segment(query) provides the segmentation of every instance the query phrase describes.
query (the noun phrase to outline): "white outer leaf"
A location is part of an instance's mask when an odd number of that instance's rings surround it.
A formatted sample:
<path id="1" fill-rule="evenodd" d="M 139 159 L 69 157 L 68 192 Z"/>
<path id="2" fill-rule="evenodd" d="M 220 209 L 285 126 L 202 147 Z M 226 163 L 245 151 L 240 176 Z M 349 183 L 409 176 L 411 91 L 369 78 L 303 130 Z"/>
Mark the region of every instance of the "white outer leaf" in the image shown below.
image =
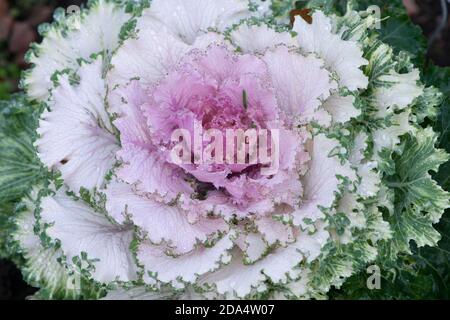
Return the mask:
<path id="1" fill-rule="evenodd" d="M 392 71 L 388 74 L 380 77 L 379 80 L 385 82 L 390 85 L 379 87 L 377 88 L 374 93 L 376 104 L 378 108 L 377 117 L 384 117 L 389 113 L 391 113 L 394 106 L 401 110 L 408 106 L 418 97 L 423 93 L 423 87 L 417 84 L 420 79 L 420 74 L 418 69 L 415 69 L 409 73 L 402 74 Z"/>
<path id="2" fill-rule="evenodd" d="M 46 231 L 49 236 L 60 241 L 62 250 L 67 257 L 68 264 L 72 263 L 72 259 L 77 256 L 81 256 L 81 252 L 86 252 L 89 259 L 100 259 L 94 263 L 95 269 L 92 273 L 92 277 L 99 282 L 106 283 L 114 281 L 131 281 L 137 279 L 137 268 L 134 262 L 130 247 L 133 236 L 133 229 L 114 225 L 108 219 L 80 201 L 76 201 L 66 195 L 61 188 L 55 195 L 43 198 L 41 204 L 41 221 L 50 224 Z"/>
<path id="3" fill-rule="evenodd" d="M 367 88 L 368 80 L 360 68 L 364 65 L 368 65 L 368 61 L 362 57 L 363 53 L 356 41 L 348 41 L 342 40 L 340 35 L 333 33 L 331 19 L 325 15 L 320 11 L 315 11 L 312 16 L 313 21 L 310 25 L 303 19 L 297 16 L 292 30 L 298 34 L 296 38 L 298 43 L 299 47 L 309 53 L 315 53 L 325 60 L 325 64 L 331 71 L 335 71 L 339 77 L 339 83 L 340 87 L 347 87 L 350 91 Z"/>
<path id="4" fill-rule="evenodd" d="M 120 94 L 116 92 L 118 87 L 123 87 L 130 82 L 131 79 L 139 79 L 139 84 L 144 87 L 149 87 L 166 75 L 178 62 L 183 55 L 188 51 L 189 46 L 183 42 L 175 35 L 161 22 L 151 16 L 145 15 L 139 21 L 136 27 L 138 33 L 137 38 L 128 38 L 113 56 L 111 60 L 112 69 L 107 73 L 107 79 L 109 88 L 115 96 L 109 97 L 110 106 L 112 111 L 120 113 L 121 100 Z"/>
<path id="5" fill-rule="evenodd" d="M 130 185 L 113 181 L 104 192 L 107 196 L 106 209 L 117 222 L 124 223 L 126 214 L 130 216 L 132 222 L 146 231 L 149 239 L 152 243 L 157 244 L 164 242 L 170 247 L 175 249 L 176 253 L 184 254 L 192 251 L 199 242 L 205 242 L 213 235 L 217 233 L 226 231 L 228 227 L 224 220 L 220 218 L 213 219 L 206 217 L 198 217 L 197 221 L 190 221 L 187 212 L 180 209 L 175 206 L 171 206 L 157 201 L 144 195 L 139 195 L 134 192 Z"/>
<path id="6" fill-rule="evenodd" d="M 414 131 L 414 127 L 409 123 L 409 119 L 410 111 L 408 110 L 401 113 L 394 115 L 391 120 L 393 124 L 387 128 L 379 129 L 373 132 L 373 138 L 375 154 L 375 159 L 379 158 L 378 157 L 378 152 L 385 148 L 392 150 L 401 142 L 399 137 L 408 132 Z"/>
<path id="7" fill-rule="evenodd" d="M 268 50 L 273 49 L 278 45 L 281 44 L 288 46 L 292 46 L 296 43 L 290 33 L 286 32 L 277 32 L 265 24 L 259 25 L 249 25 L 244 23 L 232 31 L 230 35 L 232 42 L 241 49 L 243 53 L 257 53 L 261 54 Z"/>
<path id="8" fill-rule="evenodd" d="M 36 221 L 34 214 L 35 206 L 32 201 L 28 200 L 26 202 L 27 209 L 19 214 L 15 221 L 18 228 L 13 234 L 13 239 L 19 243 L 22 254 L 26 260 L 24 267 L 26 276 L 26 280 L 43 285 L 49 294 L 49 298 L 52 298 L 55 292 L 63 292 L 72 297 L 76 297 L 76 290 L 80 288 L 71 288 L 76 281 L 75 277 L 69 275 L 68 271 L 58 261 L 62 254 L 61 249 L 48 248 L 44 248 L 41 243 L 41 239 L 34 232 Z M 37 191 L 33 193 L 33 201 L 36 201 Z"/>
<path id="9" fill-rule="evenodd" d="M 92 54 L 102 52 L 109 55 L 117 46 L 119 39 L 119 35 L 122 25 L 131 17 L 111 1 L 99 0 L 87 12 L 83 12 L 82 18 L 79 14 L 73 14 L 65 19 L 69 30 L 66 36 L 61 27 L 54 27 L 50 29 L 37 49 L 37 54 L 32 54 L 30 62 L 35 66 L 25 78 L 24 81 L 28 94 L 31 98 L 44 101 L 49 97 L 49 93 L 53 88 L 53 84 L 51 78 L 55 71 L 60 71 L 67 68 L 78 69 L 77 59 L 83 59 L 89 61 Z"/>
<path id="10" fill-rule="evenodd" d="M 234 245 L 232 238 L 234 236 L 232 232 L 220 240 L 210 248 L 201 247 L 189 254 L 178 257 L 174 257 L 166 255 L 161 247 L 154 246 L 148 242 L 144 242 L 140 244 L 137 255 L 138 259 L 145 269 L 144 280 L 149 283 L 153 283 L 154 278 L 149 276 L 149 272 L 155 275 L 156 279 L 164 283 L 168 283 L 177 288 L 183 288 L 186 283 L 193 283 L 197 280 L 199 276 L 217 269 L 224 263 L 228 263 L 231 258 L 229 251 Z"/>
<path id="11" fill-rule="evenodd" d="M 89 189 L 102 186 L 106 174 L 112 167 L 115 161 L 115 153 L 118 147 L 104 102 L 106 91 L 105 83 L 102 77 L 102 62 L 101 57 L 91 64 L 83 64 L 79 70 L 80 84 L 74 88 L 70 83 L 68 76 L 64 75 L 59 78 L 60 85 L 55 89 L 50 105 L 51 109 L 43 112 L 37 131 L 40 137 L 35 143 L 40 159 L 47 167 L 61 171 L 62 177 L 72 191 L 79 192 L 81 187 Z"/>

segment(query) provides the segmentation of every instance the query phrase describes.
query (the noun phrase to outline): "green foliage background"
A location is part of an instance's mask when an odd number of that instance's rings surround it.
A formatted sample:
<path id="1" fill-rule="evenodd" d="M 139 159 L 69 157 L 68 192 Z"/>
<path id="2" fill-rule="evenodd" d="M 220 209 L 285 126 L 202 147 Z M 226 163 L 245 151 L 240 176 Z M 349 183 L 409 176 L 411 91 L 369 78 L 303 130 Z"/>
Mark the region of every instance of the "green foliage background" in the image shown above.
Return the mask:
<path id="1" fill-rule="evenodd" d="M 402 254 L 393 259 L 378 259 L 377 264 L 381 267 L 382 281 L 380 290 L 368 290 L 366 283 L 368 274 L 364 271 L 349 278 L 341 288 L 332 290 L 329 295 L 331 299 L 450 299 L 450 211 L 448 210 L 436 227 L 442 237 L 438 247 L 428 247 L 418 248 L 412 242 L 412 255 Z M 7 257 L 19 264 L 23 263 L 5 243 L 11 223 L 10 217 L 16 210 L 15 205 L 22 196 L 30 191 L 32 185 L 44 180 L 47 173 L 41 166 L 35 155 L 33 144 L 39 111 L 42 106 L 30 104 L 21 94 L 11 96 L 9 101 L 0 102 L 0 257 Z M 440 106 L 438 116 L 428 118 L 424 124 L 432 125 L 439 134 L 439 147 L 450 153 L 450 68 L 439 68 L 426 59 L 427 41 L 423 36 L 420 28 L 411 22 L 400 0 L 387 1 L 375 0 L 350 1 L 361 11 L 371 5 L 378 5 L 381 9 L 383 17 L 390 17 L 382 21 L 381 39 L 393 47 L 397 53 L 401 51 L 408 53 L 415 65 L 420 68 L 425 85 L 437 87 L 446 95 Z M 326 11 L 344 13 L 348 0 L 314 0 L 297 2 L 286 0 L 274 0 L 274 9 L 277 15 L 286 16 L 293 7 L 320 7 Z M 450 191 L 450 161 L 440 167 L 434 178 L 445 190 Z M 0 88 L 0 99 L 9 97 L 9 89 L 2 84 Z M 19 71 L 1 67 L 0 77 L 7 77 L 1 73 L 15 74 Z"/>

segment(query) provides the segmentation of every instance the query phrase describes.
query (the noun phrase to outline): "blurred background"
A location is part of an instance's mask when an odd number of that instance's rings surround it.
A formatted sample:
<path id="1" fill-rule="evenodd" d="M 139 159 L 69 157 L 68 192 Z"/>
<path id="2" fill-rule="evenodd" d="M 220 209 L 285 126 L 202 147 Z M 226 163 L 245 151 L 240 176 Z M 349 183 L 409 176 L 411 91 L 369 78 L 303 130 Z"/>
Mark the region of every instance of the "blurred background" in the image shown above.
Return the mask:
<path id="1" fill-rule="evenodd" d="M 24 56 L 31 42 L 41 41 L 37 32 L 37 26 L 42 23 L 51 21 L 54 9 L 58 7 L 66 8 L 72 5 L 80 5 L 86 1 L 70 0 L 0 0 L 0 100 L 8 99 L 12 93 L 19 91 L 18 84 L 21 71 L 28 67 L 24 61 Z M 450 7 L 447 0 L 402 0 L 413 22 L 421 27 L 430 44 L 427 57 L 440 66 L 450 66 L 450 19 L 443 23 L 444 11 L 441 6 L 446 2 L 446 6 Z M 0 259 L 0 300 L 21 300 L 32 294 L 36 290 L 24 283 L 20 273 L 10 261 Z"/>

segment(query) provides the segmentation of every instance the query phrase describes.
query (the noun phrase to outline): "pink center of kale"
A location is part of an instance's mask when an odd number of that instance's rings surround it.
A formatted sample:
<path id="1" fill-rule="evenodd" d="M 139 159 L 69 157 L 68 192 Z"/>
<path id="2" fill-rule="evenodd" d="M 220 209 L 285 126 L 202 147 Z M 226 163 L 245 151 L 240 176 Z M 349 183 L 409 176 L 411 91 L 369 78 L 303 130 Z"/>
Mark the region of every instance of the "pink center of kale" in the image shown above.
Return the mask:
<path id="1" fill-rule="evenodd" d="M 280 130 L 280 141 L 275 141 L 280 154 L 280 170 L 295 167 L 297 145 L 302 143 L 295 135 L 284 128 L 272 85 L 265 62 L 256 56 L 236 53 L 221 45 L 212 45 L 205 50 L 193 50 L 157 84 L 150 88 L 144 88 L 146 97 L 139 107 L 147 123 L 149 141 L 145 143 L 150 155 L 174 165 L 172 172 L 184 171 L 183 181 L 191 183 L 193 189 L 200 199 L 219 199 L 244 210 L 253 203 L 266 199 L 273 189 L 287 179 L 293 179 L 298 190 L 297 179 L 292 175 L 280 172 L 274 179 L 268 175 L 261 174 L 263 168 L 267 168 L 268 163 L 261 161 L 260 153 L 262 144 L 259 134 L 266 131 L 266 152 L 272 156 L 275 149 L 272 144 L 272 131 Z M 222 143 L 223 150 L 222 161 L 204 162 L 204 149 L 217 140 Z M 184 143 L 190 147 L 187 158 L 189 163 L 174 163 L 170 155 L 175 145 Z M 237 136 L 227 136 L 228 130 L 257 131 L 257 140 L 254 146 L 258 151 L 251 148 L 251 140 L 246 135 L 241 146 Z M 228 161 L 227 156 L 230 151 L 227 147 L 230 140 L 233 146 L 231 153 L 237 153 L 240 148 L 246 152 L 244 163 L 237 161 L 239 157 L 233 155 L 234 162 Z M 212 129 L 220 134 L 219 138 L 205 139 L 204 134 Z M 178 130 L 184 130 L 180 140 L 173 140 L 173 134 Z M 200 126 L 200 154 L 196 153 L 195 139 L 198 139 Z M 257 154 L 256 163 L 250 161 L 250 154 Z M 210 154 L 220 158 L 215 148 Z M 174 177 L 183 177 L 179 172 Z M 132 158 L 125 154 L 122 158 Z M 130 136 L 131 144 L 135 140 Z"/>

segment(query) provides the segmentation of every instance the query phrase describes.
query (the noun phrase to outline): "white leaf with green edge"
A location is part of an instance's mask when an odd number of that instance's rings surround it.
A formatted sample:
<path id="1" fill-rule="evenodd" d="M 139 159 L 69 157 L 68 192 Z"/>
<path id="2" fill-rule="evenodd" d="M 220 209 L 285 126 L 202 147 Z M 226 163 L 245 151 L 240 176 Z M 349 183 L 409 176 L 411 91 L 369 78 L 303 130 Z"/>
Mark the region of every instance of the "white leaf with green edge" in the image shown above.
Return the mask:
<path id="1" fill-rule="evenodd" d="M 345 191 L 343 195 L 339 202 L 339 205 L 337 209 L 337 213 L 342 212 L 340 213 L 345 213 L 347 217 L 350 221 L 351 226 L 359 229 L 363 229 L 366 225 L 367 221 L 363 213 L 364 207 L 362 203 L 358 202 L 358 198 L 355 194 Z"/>
<path id="2" fill-rule="evenodd" d="M 144 281 L 152 285 L 155 279 L 179 289 L 184 287 L 186 283 L 194 283 L 201 276 L 209 272 L 213 272 L 219 268 L 224 264 L 229 263 L 231 256 L 229 251 L 233 248 L 234 244 L 232 239 L 236 234 L 230 233 L 218 241 L 214 246 L 210 247 L 200 246 L 190 253 L 176 257 L 169 256 L 164 252 L 164 248 L 152 245 L 149 241 L 142 242 L 139 246 L 137 256 L 138 260 L 144 267 L 145 272 L 144 277 Z"/>
<path id="3" fill-rule="evenodd" d="M 378 160 L 380 159 L 379 153 L 385 149 L 389 151 L 393 150 L 397 147 L 400 142 L 400 137 L 405 134 L 409 132 L 414 132 L 415 128 L 411 125 L 409 121 L 410 115 L 410 110 L 406 110 L 398 114 L 393 115 L 391 119 L 390 118 L 391 125 L 384 128 L 379 129 L 375 130 L 372 134 L 373 144 L 374 142 L 375 159 Z"/>
<path id="4" fill-rule="evenodd" d="M 303 256 L 294 245 L 283 249 L 281 249 L 268 255 L 262 260 L 256 262 L 250 265 L 245 265 L 242 260 L 244 255 L 237 247 L 232 253 L 233 257 L 230 262 L 215 272 L 207 274 L 198 281 L 199 285 L 206 290 L 216 293 L 219 297 L 234 298 L 244 298 L 258 290 L 263 291 L 267 289 L 265 282 L 266 279 L 270 279 L 274 283 L 286 283 L 289 276 L 298 277 L 298 270 L 292 270 L 301 260 Z M 289 265 L 289 270 L 285 269 L 286 265 Z"/>
<path id="5" fill-rule="evenodd" d="M 262 54 L 266 51 L 278 45 L 282 44 L 287 46 L 291 46 L 295 44 L 293 37 L 289 34 L 284 32 L 282 33 L 278 32 L 266 25 L 254 25 L 244 23 L 230 33 L 231 41 L 245 53 L 258 53 Z"/>
<path id="6" fill-rule="evenodd" d="M 190 285 L 183 291 L 174 292 L 168 287 L 163 287 L 156 290 L 155 288 L 142 285 L 137 285 L 135 286 L 118 286 L 112 289 L 108 293 L 102 300 L 166 300 L 170 299 L 191 300 L 199 300 L 205 298 L 200 294 L 196 293 Z"/>
<path id="7" fill-rule="evenodd" d="M 241 249 L 244 253 L 244 263 L 251 264 L 255 262 L 264 257 L 264 254 L 269 250 L 268 244 L 264 240 L 260 234 L 256 233 L 250 233 L 240 235 L 241 240 L 238 238 L 236 242 L 238 243 Z"/>
<path id="8" fill-rule="evenodd" d="M 312 119 L 321 108 L 321 100 L 326 99 L 330 96 L 332 90 L 337 88 L 336 82 L 331 79 L 331 74 L 324 68 L 324 61 L 315 57 L 314 55 L 303 56 L 296 54 L 296 51 L 284 46 L 280 46 L 271 51 L 267 51 L 262 58 L 267 65 L 273 84 L 280 107 L 284 108 L 284 112 L 295 121 L 301 123 Z"/>
<path id="9" fill-rule="evenodd" d="M 161 300 L 169 298 L 173 295 L 173 293 L 166 295 L 163 294 L 158 291 L 152 291 L 144 286 L 139 286 L 141 287 L 123 288 L 119 287 L 108 292 L 108 294 L 101 300 L 111 300 L 115 301 L 126 300 Z"/>
<path id="10" fill-rule="evenodd" d="M 239 22 L 242 19 L 250 17 L 252 14 L 249 10 L 249 2 L 246 0 L 222 0 L 218 1 L 190 0 L 173 0 L 169 1 L 163 0 L 153 0 L 150 8 L 143 13 L 162 21 L 175 34 L 177 34 L 181 40 L 188 44 L 193 44 L 198 36 L 211 29 L 215 29 L 219 31 L 223 31 L 229 26 Z"/>
<path id="11" fill-rule="evenodd" d="M 37 189 L 35 188 L 32 199 L 24 198 L 21 205 L 22 209 L 14 219 L 15 229 L 11 236 L 13 246 L 17 246 L 20 253 L 24 259 L 22 270 L 25 280 L 33 286 L 41 288 L 36 295 L 39 299 L 77 299 L 82 297 L 87 298 L 97 298 L 102 294 L 101 290 L 85 279 L 78 273 L 71 273 L 60 262 L 63 253 L 59 248 L 53 247 L 44 247 L 39 236 L 34 231 L 36 224 L 36 220 L 34 215 Z"/>
<path id="12" fill-rule="evenodd" d="M 381 181 L 380 175 L 373 170 L 377 167 L 375 162 L 367 162 L 357 166 L 357 173 L 360 179 L 360 182 L 357 187 L 357 193 L 363 198 L 367 198 L 376 196 L 378 192 Z"/>
<path id="13" fill-rule="evenodd" d="M 315 53 L 325 61 L 325 64 L 331 71 L 336 72 L 339 77 L 339 86 L 348 88 L 350 90 L 365 89 L 368 84 L 368 80 L 360 68 L 368 63 L 366 59 L 362 57 L 363 53 L 359 45 L 356 41 L 346 41 L 342 40 L 340 35 L 333 32 L 331 19 L 323 14 L 323 12 L 317 11 L 312 14 L 313 23 L 310 24 L 300 17 L 296 16 L 293 29 L 297 34 L 296 40 L 299 47 L 309 53 Z"/>
<path id="14" fill-rule="evenodd" d="M 129 282 L 137 279 L 137 267 L 131 252 L 130 247 L 133 237 L 133 228 L 129 226 L 118 226 L 109 221 L 107 217 L 95 211 L 80 200 L 76 201 L 66 194 L 64 189 L 60 189 L 55 195 L 42 198 L 40 215 L 42 222 L 47 225 L 46 232 L 51 238 L 58 241 L 69 265 L 75 265 L 74 268 L 80 266 L 77 262 L 81 262 L 81 269 L 87 270 L 95 280 L 101 283 L 107 283 L 116 281 Z"/>
<path id="15" fill-rule="evenodd" d="M 191 252 L 198 245 L 216 237 L 221 233 L 227 232 L 229 227 L 223 219 L 219 218 L 215 219 L 209 219 L 199 216 L 193 222 L 188 218 L 186 212 L 174 206 L 168 205 L 159 201 L 155 198 L 147 197 L 140 197 L 134 193 L 130 185 L 117 181 L 112 181 L 104 192 L 107 198 L 105 206 L 112 217 L 119 223 L 123 223 L 127 216 L 146 234 L 149 241 L 154 244 L 161 244 L 165 245 L 167 250 L 171 249 L 174 254 L 185 254 Z"/>
<path id="16" fill-rule="evenodd" d="M 311 269 L 303 268 L 301 272 L 301 276 L 297 279 L 288 283 L 285 287 L 286 291 L 282 293 L 275 293 L 274 299 L 278 299 L 282 300 L 287 299 L 305 299 L 314 297 L 314 293 L 311 289 L 310 284 L 312 272 Z M 314 298 L 320 298 L 318 295 Z"/>
<path id="17" fill-rule="evenodd" d="M 101 187 L 104 183 L 105 174 L 112 168 L 116 160 L 115 154 L 118 149 L 118 145 L 109 116 L 105 109 L 105 98 L 107 90 L 105 82 L 102 76 L 102 55 L 89 64 L 82 62 L 78 71 L 79 79 L 79 85 L 72 85 L 66 73 L 58 77 L 59 85 L 55 88 L 49 103 L 49 110 L 45 110 L 41 115 L 37 132 L 40 136 L 35 143 L 39 158 L 51 170 L 58 170 L 70 190 L 78 193 L 81 188 L 90 189 Z"/>
<path id="18" fill-rule="evenodd" d="M 333 122 L 338 123 L 344 123 L 352 119 L 357 117 L 361 114 L 361 110 L 354 107 L 355 97 L 351 95 L 345 96 L 341 96 L 337 94 L 333 94 L 332 96 L 327 99 L 323 105 L 323 108 L 332 115 Z"/>
<path id="19" fill-rule="evenodd" d="M 320 208 L 331 208 L 336 198 L 336 193 L 339 193 L 340 180 L 338 176 L 347 177 L 351 179 L 355 179 L 355 174 L 348 163 L 342 164 L 338 157 L 330 154 L 340 145 L 337 140 L 327 138 L 325 135 L 321 134 L 315 137 L 311 146 L 310 154 L 311 158 L 309 170 L 306 175 L 302 177 L 302 181 L 304 188 L 304 194 L 302 206 L 292 214 L 294 224 L 300 226 L 305 226 L 305 220 L 309 219 L 315 221 L 324 217 L 324 214 Z"/>

